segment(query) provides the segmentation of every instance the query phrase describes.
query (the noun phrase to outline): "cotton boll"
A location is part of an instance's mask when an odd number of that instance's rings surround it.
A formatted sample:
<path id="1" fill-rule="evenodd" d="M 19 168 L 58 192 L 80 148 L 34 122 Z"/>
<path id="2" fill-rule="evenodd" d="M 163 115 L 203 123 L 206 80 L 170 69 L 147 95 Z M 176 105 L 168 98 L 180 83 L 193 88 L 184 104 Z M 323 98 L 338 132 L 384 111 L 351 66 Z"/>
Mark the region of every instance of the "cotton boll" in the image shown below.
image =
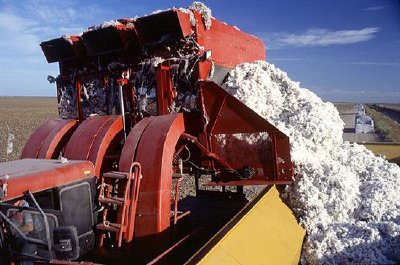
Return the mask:
<path id="1" fill-rule="evenodd" d="M 307 230 L 301 260 L 302 264 L 392 264 L 400 261 L 400 167 L 374 155 L 364 147 L 357 144 L 351 144 L 342 140 L 343 122 L 333 104 L 324 102 L 312 92 L 300 87 L 299 83 L 291 81 L 285 72 L 264 61 L 240 64 L 228 74 L 223 87 L 230 93 L 289 136 L 291 147 L 291 156 L 295 164 L 296 177 L 294 182 L 286 187 L 283 197 L 290 206 L 300 222 Z M 241 137 L 242 141 L 253 142 L 251 138 Z"/>
<path id="2" fill-rule="evenodd" d="M 206 29 L 210 29 L 212 22 L 211 17 L 212 19 L 211 9 L 201 2 L 195 1 L 189 7 L 190 10 L 199 12 L 201 14 L 202 18 L 203 21 L 206 28 Z"/>

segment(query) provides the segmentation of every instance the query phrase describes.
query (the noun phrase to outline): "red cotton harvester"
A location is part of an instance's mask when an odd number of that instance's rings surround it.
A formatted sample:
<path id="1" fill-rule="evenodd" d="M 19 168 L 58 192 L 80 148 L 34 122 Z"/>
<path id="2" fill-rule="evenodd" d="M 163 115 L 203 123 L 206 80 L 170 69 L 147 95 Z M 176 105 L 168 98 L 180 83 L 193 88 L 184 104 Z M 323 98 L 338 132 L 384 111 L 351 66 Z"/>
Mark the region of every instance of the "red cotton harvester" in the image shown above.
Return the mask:
<path id="1" fill-rule="evenodd" d="M 243 193 L 243 186 L 262 185 L 285 185 L 291 182 L 294 174 L 288 137 L 271 124 L 220 87 L 229 70 L 241 63 L 267 59 L 263 41 L 195 10 L 172 9 L 135 19 L 121 19 L 90 28 L 80 36 L 66 36 L 40 43 L 48 63 L 59 62 L 60 75 L 55 79 L 59 108 L 59 118 L 47 121 L 32 133 L 22 153 L 21 160 L 2 163 L 0 167 L 0 219 L 2 223 L 0 246 L 4 263 L 22 264 L 34 261 L 39 263 L 68 264 L 78 261 L 112 264 L 133 263 L 214 263 L 215 248 L 223 247 L 215 234 L 227 241 L 227 227 L 233 228 L 232 235 L 238 231 L 236 224 L 250 213 L 260 214 L 253 208 L 269 193 L 267 189 L 247 207 L 242 207 L 247 201 Z M 281 261 L 286 259 L 297 263 L 304 231 L 300 229 L 290 211 L 280 200 L 277 192 L 275 198 L 264 203 L 278 206 L 259 217 L 271 237 L 251 240 L 262 247 L 274 243 L 271 253 L 283 248 Z M 292 228 L 288 237 L 293 247 L 282 247 L 282 225 Z M 271 217 L 281 211 L 288 211 L 288 217 Z M 247 247 L 258 249 L 250 242 L 236 242 Z M 30 222 L 33 228 L 28 231 L 21 228 Z M 281 236 L 273 236 L 274 230 L 280 230 Z M 12 219 L 19 214 L 20 224 Z M 245 140 L 250 136 L 257 141 Z"/>

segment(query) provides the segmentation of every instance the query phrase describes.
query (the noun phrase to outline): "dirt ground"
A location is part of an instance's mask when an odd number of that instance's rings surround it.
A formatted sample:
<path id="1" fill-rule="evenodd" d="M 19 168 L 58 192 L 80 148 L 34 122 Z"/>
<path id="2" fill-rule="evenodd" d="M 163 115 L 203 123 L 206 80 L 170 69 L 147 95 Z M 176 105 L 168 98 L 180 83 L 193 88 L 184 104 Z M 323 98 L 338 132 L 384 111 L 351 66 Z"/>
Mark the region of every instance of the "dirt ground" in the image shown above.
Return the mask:
<path id="1" fill-rule="evenodd" d="M 376 110 L 389 117 L 394 120 L 398 123 L 400 123 L 400 104 L 375 104 L 371 106 Z"/>
<path id="2" fill-rule="evenodd" d="M 392 103 L 393 104 L 375 104 L 378 105 L 380 107 L 394 110 L 398 112 L 400 112 L 400 104 L 396 104 Z"/>
<path id="3" fill-rule="evenodd" d="M 19 158 L 23 148 L 31 133 L 46 120 L 57 117 L 58 115 L 56 98 L 52 97 L 0 97 L 0 162 L 14 160 Z M 345 134 L 352 133 L 346 131 L 354 127 L 354 116 L 357 111 L 354 103 L 336 103 L 335 105 L 338 109 L 342 117 L 346 123 L 345 129 Z M 381 108 L 400 116 L 400 104 L 376 104 Z M 7 154 L 7 140 L 9 132 L 15 136 L 13 142 L 13 150 L 11 154 Z"/>
<path id="4" fill-rule="evenodd" d="M 52 97 L 0 97 L 0 162 L 19 159 L 23 148 L 31 133 L 46 120 L 57 117 L 58 116 L 57 103 L 57 99 Z M 7 155 L 7 140 L 9 133 L 13 134 L 15 138 L 13 141 L 13 152 Z"/>

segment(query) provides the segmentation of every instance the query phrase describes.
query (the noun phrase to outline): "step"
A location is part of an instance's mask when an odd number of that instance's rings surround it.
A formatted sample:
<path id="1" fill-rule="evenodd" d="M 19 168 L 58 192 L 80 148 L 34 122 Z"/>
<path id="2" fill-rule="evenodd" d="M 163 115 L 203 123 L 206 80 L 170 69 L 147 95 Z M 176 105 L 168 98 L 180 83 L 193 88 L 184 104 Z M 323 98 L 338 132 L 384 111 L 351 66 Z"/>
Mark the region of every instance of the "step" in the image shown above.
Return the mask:
<path id="1" fill-rule="evenodd" d="M 124 179 L 126 179 L 128 177 L 129 173 L 125 172 L 113 171 L 110 172 L 104 173 L 103 176 L 105 178 Z"/>
<path id="2" fill-rule="evenodd" d="M 102 198 L 99 198 L 99 202 L 102 203 L 106 204 L 110 204 L 123 205 L 124 203 L 124 198 L 118 197 L 106 197 Z M 130 200 L 127 200 L 127 204 L 129 201 Z"/>
<path id="3" fill-rule="evenodd" d="M 97 224 L 96 227 L 98 230 L 113 232 L 119 232 L 121 227 L 121 225 L 117 223 L 108 223 L 108 225 L 105 225 L 104 223 L 102 224 Z M 123 227 L 124 229 L 122 230 L 125 230 L 125 226 Z"/>
<path id="4" fill-rule="evenodd" d="M 108 155 L 104 157 L 105 159 L 112 160 L 119 160 L 120 159 L 120 155 L 116 154 L 118 155 Z"/>

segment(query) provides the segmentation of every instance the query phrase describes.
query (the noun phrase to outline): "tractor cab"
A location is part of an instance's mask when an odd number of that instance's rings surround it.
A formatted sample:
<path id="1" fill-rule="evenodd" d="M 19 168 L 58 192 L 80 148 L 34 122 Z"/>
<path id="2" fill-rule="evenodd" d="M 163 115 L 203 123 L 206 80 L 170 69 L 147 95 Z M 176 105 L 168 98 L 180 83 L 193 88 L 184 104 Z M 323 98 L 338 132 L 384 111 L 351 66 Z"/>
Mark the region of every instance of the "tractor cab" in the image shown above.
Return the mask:
<path id="1" fill-rule="evenodd" d="M 2 226 L 0 232 L 0 242 L 1 252 L 0 264 L 8 264 L 12 261 L 37 260 L 70 260 L 75 259 L 93 249 L 95 240 L 93 227 L 97 219 L 97 210 L 95 202 L 96 189 L 92 163 L 83 161 L 70 161 L 27 159 L 1 163 L 0 170 L 0 215 L 2 220 Z"/>

